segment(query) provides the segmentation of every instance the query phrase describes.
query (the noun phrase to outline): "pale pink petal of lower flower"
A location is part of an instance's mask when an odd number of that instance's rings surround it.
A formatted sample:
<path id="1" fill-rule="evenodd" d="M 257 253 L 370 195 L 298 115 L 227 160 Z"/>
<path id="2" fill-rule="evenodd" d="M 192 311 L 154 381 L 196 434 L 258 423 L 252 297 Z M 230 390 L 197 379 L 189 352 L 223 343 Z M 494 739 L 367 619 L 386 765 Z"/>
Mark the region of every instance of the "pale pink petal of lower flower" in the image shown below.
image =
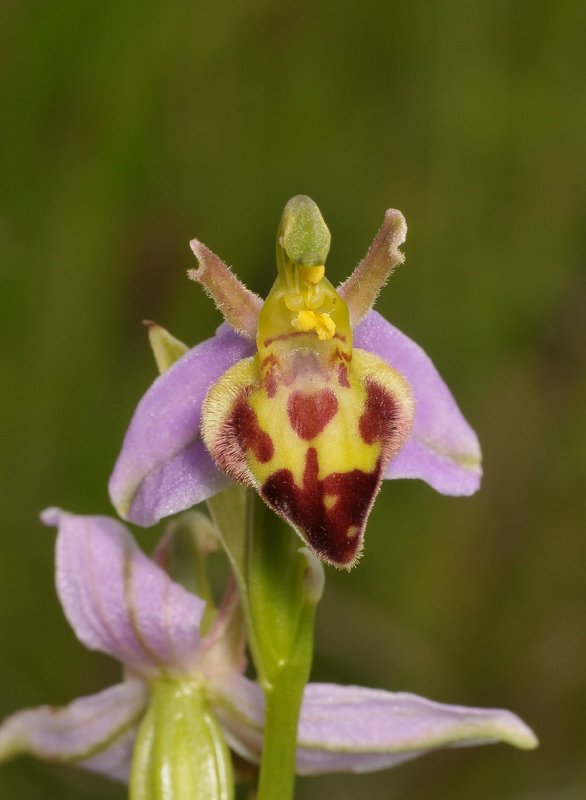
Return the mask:
<path id="1" fill-rule="evenodd" d="M 47 509 L 42 516 L 44 523 L 59 527 L 56 550 L 56 574 L 57 590 L 65 613 L 78 638 L 89 648 L 106 652 L 126 665 L 146 674 L 183 672 L 194 662 L 200 642 L 199 625 L 206 603 L 176 583 L 140 550 L 133 538 L 121 523 L 110 518 L 78 516 L 55 509 Z"/>
<path id="2" fill-rule="evenodd" d="M 389 464 L 384 478 L 420 478 L 441 493 L 451 495 L 470 495 L 479 488 L 481 476 L 481 453 L 476 435 L 461 413 L 451 393 L 430 359 L 418 345 L 389 323 L 377 312 L 371 311 L 357 327 L 354 336 L 354 345 L 378 355 L 403 375 L 410 383 L 415 395 L 415 417 L 412 432 L 404 447 Z"/>
<path id="3" fill-rule="evenodd" d="M 66 707 L 54 707 L 46 706 L 19 712 L 6 719 L 0 727 L 0 762 L 21 754 L 31 754 L 47 761 L 69 762 L 122 781 L 127 780 L 136 730 L 146 704 L 147 687 L 143 681 L 133 680 L 112 687 L 97 694 L 77 699 Z"/>
<path id="4" fill-rule="evenodd" d="M 149 526 L 166 516 L 186 509 L 214 494 L 228 484 L 228 479 L 220 473 L 202 443 L 200 436 L 201 406 L 208 389 L 230 366 L 254 352 L 256 346 L 223 323 L 214 336 L 193 348 L 155 381 L 140 401 L 127 432 L 109 484 L 110 497 L 120 516 L 140 525 Z"/>
<path id="5" fill-rule="evenodd" d="M 390 767 L 438 748 L 502 742 L 526 749 L 535 748 L 537 741 L 532 731 L 513 713 L 498 709 L 481 709 L 441 704 L 407 693 L 393 693 L 359 687 L 328 684 L 309 684 L 305 691 L 299 723 L 297 762 L 298 774 L 311 774 L 335 772 L 366 772 Z M 233 749 L 249 760 L 258 761 L 261 752 L 264 701 L 260 687 L 243 677 L 232 676 L 215 687 L 214 707 Z"/>

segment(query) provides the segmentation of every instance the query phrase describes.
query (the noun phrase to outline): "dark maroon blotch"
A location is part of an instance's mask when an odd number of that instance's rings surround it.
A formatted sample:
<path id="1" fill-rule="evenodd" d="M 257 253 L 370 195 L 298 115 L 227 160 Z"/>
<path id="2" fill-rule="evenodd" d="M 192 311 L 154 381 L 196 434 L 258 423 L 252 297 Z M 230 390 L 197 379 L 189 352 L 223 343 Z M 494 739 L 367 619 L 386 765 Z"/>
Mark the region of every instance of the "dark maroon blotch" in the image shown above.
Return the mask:
<path id="1" fill-rule="evenodd" d="M 301 438 L 309 441 L 322 432 L 338 411 L 338 401 L 332 390 L 324 389 L 317 392 L 309 393 L 295 390 L 289 397 L 287 408 L 288 417 L 292 428 Z"/>
<path id="2" fill-rule="evenodd" d="M 378 441 L 389 441 L 397 429 L 397 423 L 400 418 L 400 410 L 395 400 L 388 390 L 376 382 L 366 380 L 367 396 L 365 409 L 359 420 L 359 431 L 362 438 L 368 445 Z"/>
<path id="3" fill-rule="evenodd" d="M 313 548 L 327 560 L 340 566 L 346 566 L 353 561 L 361 545 L 363 528 L 380 481 L 380 464 L 370 473 L 355 469 L 344 473 L 332 473 L 322 480 L 318 479 L 318 457 L 316 448 L 309 448 L 306 455 L 302 488 L 297 486 L 289 469 L 281 469 L 268 478 L 260 493 L 270 505 L 302 531 Z M 329 509 L 323 504 L 327 494 L 334 502 Z"/>
<path id="4" fill-rule="evenodd" d="M 276 371 L 278 366 L 278 362 L 274 354 L 271 355 L 262 360 L 261 367 L 263 374 L 262 382 L 268 397 L 272 398 L 276 395 L 277 389 L 277 378 Z"/>
<path id="5" fill-rule="evenodd" d="M 232 412 L 230 422 L 242 451 L 251 451 L 256 457 L 260 463 L 266 463 L 271 460 L 274 454 L 274 446 L 270 435 L 261 429 L 255 412 L 248 404 L 245 399 L 240 399 L 236 404 Z"/>

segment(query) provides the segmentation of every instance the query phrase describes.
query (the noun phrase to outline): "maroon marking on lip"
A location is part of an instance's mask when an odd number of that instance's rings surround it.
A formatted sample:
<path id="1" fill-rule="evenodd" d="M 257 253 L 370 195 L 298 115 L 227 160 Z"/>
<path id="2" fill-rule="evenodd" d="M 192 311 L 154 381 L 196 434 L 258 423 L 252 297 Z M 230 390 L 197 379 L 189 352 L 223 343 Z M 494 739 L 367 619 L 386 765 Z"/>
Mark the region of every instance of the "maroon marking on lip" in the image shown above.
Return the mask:
<path id="1" fill-rule="evenodd" d="M 397 403 L 391 393 L 379 384 L 367 379 L 366 383 L 367 395 L 365 409 L 359 420 L 359 431 L 362 438 L 367 444 L 372 444 L 377 441 L 389 442 L 397 432 L 400 419 L 400 410 Z"/>
<path id="2" fill-rule="evenodd" d="M 343 351 L 338 348 L 337 347 L 333 357 L 338 358 L 345 360 L 346 362 L 350 362 L 352 359 L 352 354 Z"/>
<path id="3" fill-rule="evenodd" d="M 345 567 L 353 561 L 361 546 L 362 536 L 368 514 L 380 482 L 380 463 L 371 474 L 360 470 L 330 474 L 320 481 L 318 477 L 318 456 L 315 448 L 309 448 L 306 455 L 302 488 L 297 486 L 289 469 L 282 469 L 270 476 L 262 487 L 261 494 L 274 509 L 302 531 L 312 547 L 329 562 Z M 326 496 L 332 501 L 329 508 L 323 503 Z"/>
<path id="4" fill-rule="evenodd" d="M 276 394 L 277 390 L 277 380 L 273 369 L 266 374 L 263 380 L 263 385 L 266 391 L 269 398 L 273 398 Z"/>
<path id="5" fill-rule="evenodd" d="M 270 435 L 260 428 L 256 414 L 250 407 L 245 399 L 239 399 L 232 412 L 230 422 L 238 443 L 243 451 L 249 450 L 254 454 L 260 463 L 266 463 L 271 460 L 274 454 L 274 446 Z"/>
<path id="6" fill-rule="evenodd" d="M 331 389 L 323 389 L 317 392 L 309 393 L 295 390 L 288 399 L 287 412 L 291 426 L 296 433 L 302 438 L 309 441 L 321 433 L 337 413 L 338 409 L 338 400 Z"/>
<path id="7" fill-rule="evenodd" d="M 276 373 L 279 363 L 275 355 L 273 353 L 267 357 L 265 357 L 261 363 L 261 370 L 263 370 L 262 384 L 266 392 L 268 397 L 272 398 L 276 395 L 278 382 Z"/>
<path id="8" fill-rule="evenodd" d="M 338 382 L 341 387 L 345 388 L 349 388 L 350 384 L 348 374 L 348 370 L 346 364 L 338 363 L 336 366 L 336 370 L 338 378 Z"/>
<path id="9" fill-rule="evenodd" d="M 261 369 L 263 369 L 274 366 L 278 363 L 276 356 L 274 354 L 270 354 L 270 355 L 264 358 L 261 363 Z"/>

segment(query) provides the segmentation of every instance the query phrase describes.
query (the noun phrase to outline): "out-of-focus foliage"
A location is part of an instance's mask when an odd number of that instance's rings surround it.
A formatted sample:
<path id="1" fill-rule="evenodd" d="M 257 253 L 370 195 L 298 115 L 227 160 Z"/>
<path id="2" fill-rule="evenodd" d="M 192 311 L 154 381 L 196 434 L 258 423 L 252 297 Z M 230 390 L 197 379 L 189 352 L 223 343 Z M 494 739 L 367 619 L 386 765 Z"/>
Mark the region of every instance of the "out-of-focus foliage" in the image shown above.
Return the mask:
<path id="1" fill-rule="evenodd" d="M 186 243 L 195 235 L 232 263 L 253 289 L 265 293 L 274 276 L 273 236 L 285 200 L 299 192 L 316 199 L 334 235 L 329 270 L 340 280 L 360 258 L 389 205 L 402 209 L 410 225 L 406 260 L 381 297 L 379 309 L 425 346 L 445 375 L 484 444 L 486 477 L 482 493 L 471 499 L 444 498 L 418 483 L 386 483 L 371 518 L 365 557 L 351 575 L 330 571 L 320 616 L 314 677 L 417 692 L 447 702 L 511 707 L 534 727 L 543 745 L 532 755 L 500 748 L 439 754 L 379 775 L 301 780 L 298 798 L 574 800 L 586 796 L 586 537 L 584 483 L 586 186 L 584 75 L 585 4 L 574 0 L 526 3 L 482 0 L 466 3 L 318 2 L 171 2 L 30 3 L 6 1 L 0 9 L 0 133 L 1 473 L 3 528 L 0 564 L 0 715 L 43 702 L 59 703 L 115 680 L 117 666 L 77 645 L 63 619 L 52 586 L 53 535 L 38 523 L 38 510 L 52 503 L 83 513 L 110 512 L 105 485 L 134 404 L 156 373 L 140 319 L 155 319 L 188 342 L 206 337 L 219 318 L 198 287 L 185 281 L 184 269 L 194 264 Z M 83 773 L 22 760 L 0 770 L 1 797 L 122 800 L 123 788 Z M 140 537 L 147 549 L 155 538 L 149 531 Z"/>

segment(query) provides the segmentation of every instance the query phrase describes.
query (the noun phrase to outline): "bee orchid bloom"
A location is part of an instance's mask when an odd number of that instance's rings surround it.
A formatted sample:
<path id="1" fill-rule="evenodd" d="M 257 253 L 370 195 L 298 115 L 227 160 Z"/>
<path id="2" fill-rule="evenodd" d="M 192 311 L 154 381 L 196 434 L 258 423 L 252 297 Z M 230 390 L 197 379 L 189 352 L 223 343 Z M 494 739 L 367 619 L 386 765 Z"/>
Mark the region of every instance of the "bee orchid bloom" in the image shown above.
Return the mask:
<path id="1" fill-rule="evenodd" d="M 42 515 L 46 524 L 59 526 L 56 550 L 56 579 L 58 594 L 66 616 L 79 640 L 88 648 L 109 654 L 124 665 L 126 680 L 95 695 L 83 697 L 62 708 L 44 707 L 18 712 L 0 724 L 0 762 L 25 752 L 52 762 L 65 762 L 127 782 L 132 767 L 133 783 L 141 785 L 147 780 L 160 780 L 166 797 L 231 797 L 230 760 L 225 742 L 244 759 L 258 764 L 263 740 L 264 698 L 258 685 L 244 676 L 243 642 L 230 631 L 230 620 L 239 598 L 234 594 L 223 604 L 207 635 L 199 630 L 206 603 L 179 585 L 141 551 L 128 531 L 117 521 L 103 517 L 81 517 L 51 508 Z M 523 748 L 533 748 L 537 741 L 528 727 L 512 712 L 444 705 L 409 694 L 327 684 L 308 684 L 303 700 L 298 731 L 297 772 L 307 774 L 346 771 L 362 772 L 387 768 L 436 748 L 502 741 Z M 189 793 L 205 780 L 206 794 Z"/>
<path id="2" fill-rule="evenodd" d="M 435 368 L 422 349 L 370 308 L 392 269 L 404 260 L 399 248 L 406 238 L 406 223 L 400 212 L 390 209 L 367 254 L 347 281 L 336 290 L 324 275 L 331 236 L 316 205 L 306 196 L 292 198 L 285 208 L 277 236 L 277 279 L 264 303 L 241 284 L 222 261 L 197 240 L 190 244 L 200 266 L 190 274 L 213 298 L 226 321 L 212 338 L 190 350 L 155 382 L 137 407 L 110 482 L 111 499 L 122 517 L 145 526 L 206 499 L 232 480 L 252 486 L 275 512 L 285 519 L 319 558 L 336 566 L 351 567 L 360 555 L 367 518 L 383 478 L 420 478 L 444 494 L 467 495 L 477 490 L 481 475 L 479 442 Z"/>

